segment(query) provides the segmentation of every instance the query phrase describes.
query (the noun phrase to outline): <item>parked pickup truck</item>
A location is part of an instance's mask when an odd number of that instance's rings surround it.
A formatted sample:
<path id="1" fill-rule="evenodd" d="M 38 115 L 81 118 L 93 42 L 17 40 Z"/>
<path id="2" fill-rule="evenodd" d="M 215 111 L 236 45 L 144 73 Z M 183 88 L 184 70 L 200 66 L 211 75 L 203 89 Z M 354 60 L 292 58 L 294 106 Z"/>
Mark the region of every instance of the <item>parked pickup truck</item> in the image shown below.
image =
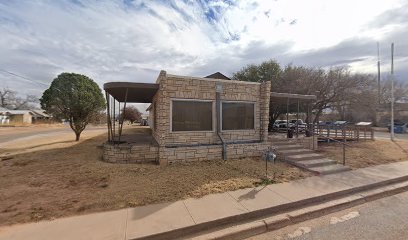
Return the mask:
<path id="1" fill-rule="evenodd" d="M 286 120 L 276 120 L 273 125 L 273 129 L 276 130 L 280 130 L 287 129 L 287 125 L 288 125 Z M 290 123 L 289 122 L 289 126 L 290 128 L 294 126 L 294 124 Z"/>
<path id="2" fill-rule="evenodd" d="M 288 122 L 293 125 L 290 127 L 293 128 L 295 131 L 296 129 L 297 126 L 299 131 L 300 132 L 304 132 L 306 130 L 307 126 L 307 124 L 302 121 L 304 120 L 300 119 L 293 119 Z"/>

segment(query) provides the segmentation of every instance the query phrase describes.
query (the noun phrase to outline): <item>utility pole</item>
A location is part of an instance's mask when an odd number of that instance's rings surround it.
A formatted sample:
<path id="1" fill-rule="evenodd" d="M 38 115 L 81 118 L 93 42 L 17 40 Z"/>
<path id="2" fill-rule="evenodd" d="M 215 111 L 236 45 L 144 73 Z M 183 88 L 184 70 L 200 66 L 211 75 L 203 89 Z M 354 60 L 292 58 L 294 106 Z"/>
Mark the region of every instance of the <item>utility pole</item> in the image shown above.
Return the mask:
<path id="1" fill-rule="evenodd" d="M 380 72 L 381 74 L 380 69 L 380 57 L 379 42 L 377 42 L 377 62 L 378 78 L 377 76 L 378 84 L 378 104 L 380 108 L 381 96 L 381 81 Z"/>
<path id="2" fill-rule="evenodd" d="M 392 141 L 394 141 L 394 43 L 392 43 L 391 46 L 391 127 L 390 132 L 391 136 L 390 136 Z"/>

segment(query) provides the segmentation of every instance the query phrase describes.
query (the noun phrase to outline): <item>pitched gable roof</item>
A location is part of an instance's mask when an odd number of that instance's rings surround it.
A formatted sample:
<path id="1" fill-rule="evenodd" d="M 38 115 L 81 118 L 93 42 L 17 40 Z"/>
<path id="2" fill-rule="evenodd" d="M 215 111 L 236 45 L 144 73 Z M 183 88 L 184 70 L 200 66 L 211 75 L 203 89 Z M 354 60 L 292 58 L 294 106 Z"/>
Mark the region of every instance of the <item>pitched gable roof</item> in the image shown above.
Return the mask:
<path id="1" fill-rule="evenodd" d="M 223 74 L 219 72 L 215 72 L 217 73 L 214 73 L 203 78 L 210 78 L 217 79 L 232 80 Z"/>

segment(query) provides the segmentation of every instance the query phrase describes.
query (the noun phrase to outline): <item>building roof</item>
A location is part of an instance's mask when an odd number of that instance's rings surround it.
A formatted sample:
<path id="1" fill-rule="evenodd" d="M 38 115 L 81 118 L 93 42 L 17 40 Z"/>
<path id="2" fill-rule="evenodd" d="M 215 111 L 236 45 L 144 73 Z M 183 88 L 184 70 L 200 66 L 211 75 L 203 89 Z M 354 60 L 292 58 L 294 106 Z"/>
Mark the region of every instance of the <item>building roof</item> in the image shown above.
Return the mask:
<path id="1" fill-rule="evenodd" d="M 52 116 L 48 114 L 43 110 L 32 110 L 30 111 L 39 117 L 44 117 L 49 118 Z"/>
<path id="2" fill-rule="evenodd" d="M 270 98 L 271 100 L 271 102 L 278 103 L 284 103 L 286 104 L 289 98 L 289 102 L 291 99 L 293 104 L 293 100 L 296 101 L 306 102 L 307 101 L 316 101 L 317 98 L 316 95 L 307 95 L 297 94 L 285 93 L 271 92 Z"/>
<path id="3" fill-rule="evenodd" d="M 27 114 L 34 115 L 34 113 L 33 113 L 29 110 L 8 110 L 6 111 L 2 111 L 0 112 L 5 113 L 11 115 L 20 115 Z"/>
<path id="4" fill-rule="evenodd" d="M 151 103 L 153 99 L 154 95 L 155 95 L 159 88 L 159 84 L 147 83 L 123 82 L 109 82 L 104 84 L 104 90 L 118 101 L 121 102 L 146 103 Z"/>
<path id="5" fill-rule="evenodd" d="M 203 78 L 210 78 L 217 79 L 232 80 L 223 74 L 219 72 L 215 72 L 217 73 L 214 73 Z"/>

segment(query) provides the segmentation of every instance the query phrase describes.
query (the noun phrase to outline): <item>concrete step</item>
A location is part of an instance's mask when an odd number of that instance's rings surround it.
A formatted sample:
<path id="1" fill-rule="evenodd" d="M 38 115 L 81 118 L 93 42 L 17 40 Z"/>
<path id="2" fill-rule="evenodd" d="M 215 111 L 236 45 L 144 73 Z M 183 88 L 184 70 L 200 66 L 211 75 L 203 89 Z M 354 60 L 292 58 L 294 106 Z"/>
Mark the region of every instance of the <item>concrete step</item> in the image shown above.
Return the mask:
<path id="1" fill-rule="evenodd" d="M 324 158 L 322 159 L 318 159 L 299 161 L 291 161 L 290 163 L 299 167 L 304 168 L 308 168 L 319 167 L 324 166 L 337 164 L 337 162 L 336 161 L 331 159 Z"/>
<path id="2" fill-rule="evenodd" d="M 336 165 L 332 165 L 322 166 L 318 167 L 308 168 L 308 170 L 316 173 L 321 175 L 325 175 L 330 174 L 342 172 L 351 170 L 351 168 L 347 166 L 345 166 L 338 164 L 334 164 Z"/>
<path id="3" fill-rule="evenodd" d="M 301 154 L 293 155 L 285 157 L 285 160 L 290 161 L 301 161 L 306 160 L 321 159 L 325 158 L 325 156 L 321 154 L 313 153 L 307 153 L 305 154 Z"/>
<path id="4" fill-rule="evenodd" d="M 277 152 L 279 155 L 288 156 L 303 154 L 306 154 L 313 153 L 313 151 L 308 149 L 301 148 L 299 149 L 294 149 L 278 150 Z"/>
<path id="5" fill-rule="evenodd" d="M 303 146 L 295 144 L 290 144 L 292 145 L 277 145 L 279 146 L 271 145 L 276 148 L 276 150 L 280 151 L 281 150 L 297 149 L 300 149 L 305 148 Z"/>

